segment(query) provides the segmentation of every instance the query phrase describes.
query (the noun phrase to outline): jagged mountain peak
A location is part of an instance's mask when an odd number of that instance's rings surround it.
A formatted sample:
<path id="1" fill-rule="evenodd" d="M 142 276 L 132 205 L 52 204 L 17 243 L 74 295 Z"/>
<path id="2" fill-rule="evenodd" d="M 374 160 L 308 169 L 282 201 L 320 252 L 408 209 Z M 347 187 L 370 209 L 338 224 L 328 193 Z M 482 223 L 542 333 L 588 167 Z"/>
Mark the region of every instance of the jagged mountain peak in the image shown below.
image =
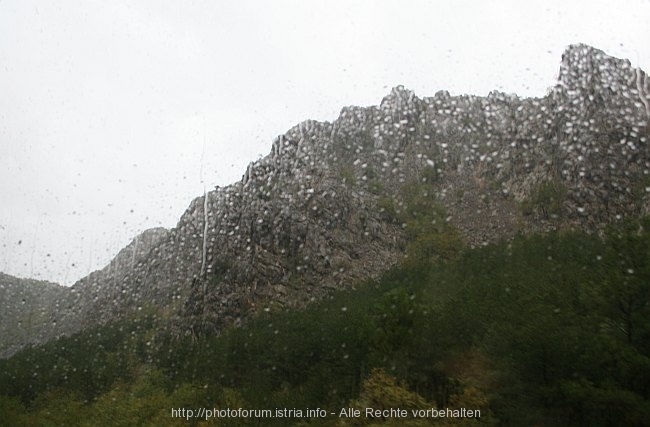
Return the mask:
<path id="1" fill-rule="evenodd" d="M 616 58 L 607 54 L 601 50 L 585 44 L 573 44 L 568 47 L 563 54 L 558 79 L 560 85 L 569 90 L 594 92 L 605 89 L 617 93 L 622 93 L 626 96 L 634 96 L 626 92 L 636 91 L 636 72 L 645 73 L 632 65 L 629 60 Z"/>
<path id="2" fill-rule="evenodd" d="M 430 98 L 418 98 L 413 91 L 396 85 L 377 107 L 344 107 L 334 123 L 305 120 L 274 140 L 269 155 L 249 165 L 240 182 L 205 193 L 193 200 L 173 230 L 151 229 L 132 241 L 108 267 L 76 283 L 74 296 L 60 305 L 70 307 L 67 321 L 58 321 L 59 332 L 67 333 L 112 320 L 150 303 L 182 318 L 179 334 L 200 322 L 214 331 L 270 306 L 294 307 L 380 273 L 404 257 L 407 221 L 403 215 L 409 191 L 424 182 L 431 184 L 427 190 L 447 216 L 440 221 L 453 225 L 467 245 L 481 245 L 525 233 L 567 228 L 596 230 L 617 219 L 650 213 L 650 192 L 646 178 L 650 171 L 650 155 L 645 132 L 644 90 L 635 89 L 640 75 L 643 86 L 645 75 L 626 62 L 585 45 L 572 45 L 564 54 L 558 84 L 543 98 L 526 99 L 496 91 L 487 96 L 453 96 L 442 90 Z"/>
<path id="3" fill-rule="evenodd" d="M 406 113 L 413 113 L 419 110 L 421 101 L 416 95 L 415 92 L 406 88 L 402 85 L 399 85 L 392 88 L 389 94 L 383 98 L 380 104 L 381 109 L 393 111 L 398 111 Z"/>

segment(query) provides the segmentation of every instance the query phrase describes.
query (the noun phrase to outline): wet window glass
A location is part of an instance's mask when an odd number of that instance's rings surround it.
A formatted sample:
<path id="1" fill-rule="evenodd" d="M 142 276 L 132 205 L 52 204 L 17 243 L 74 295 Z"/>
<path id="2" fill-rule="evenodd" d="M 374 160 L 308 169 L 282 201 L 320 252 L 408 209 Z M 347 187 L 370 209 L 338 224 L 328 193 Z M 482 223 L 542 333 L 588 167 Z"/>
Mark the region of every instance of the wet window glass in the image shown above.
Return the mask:
<path id="1" fill-rule="evenodd" d="M 49 2 L 0 0 L 0 425 L 324 425 L 647 425 L 650 412 L 650 77 L 650 1 L 512 2 L 281 1 L 277 2 Z"/>

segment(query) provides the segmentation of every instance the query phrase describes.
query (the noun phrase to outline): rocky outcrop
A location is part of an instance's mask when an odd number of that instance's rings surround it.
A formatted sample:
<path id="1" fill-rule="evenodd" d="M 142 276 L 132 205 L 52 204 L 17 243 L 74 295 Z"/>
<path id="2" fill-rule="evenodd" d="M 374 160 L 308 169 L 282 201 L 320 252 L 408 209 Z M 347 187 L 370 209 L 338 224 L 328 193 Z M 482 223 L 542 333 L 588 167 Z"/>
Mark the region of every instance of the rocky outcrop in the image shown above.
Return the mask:
<path id="1" fill-rule="evenodd" d="M 270 154 L 249 165 L 240 182 L 210 191 L 193 201 L 174 229 L 148 231 L 125 248 L 108 267 L 81 280 L 62 299 L 56 313 L 59 334 L 111 320 L 151 304 L 161 309 L 178 333 L 198 333 L 200 329 L 216 330 L 241 321 L 258 310 L 301 306 L 330 292 L 376 276 L 399 260 L 404 254 L 405 232 L 399 213 L 404 207 L 407 188 L 426 180 L 446 214 L 445 220 L 457 228 L 468 245 L 481 245 L 521 233 L 573 228 L 596 233 L 612 221 L 649 214 L 650 154 L 648 147 L 647 75 L 642 71 L 587 45 L 570 46 L 563 56 L 557 85 L 541 98 L 523 98 L 494 91 L 486 97 L 454 96 L 442 91 L 422 99 L 403 87 L 396 87 L 375 107 L 345 107 L 335 122 L 304 121 L 273 141 Z"/>

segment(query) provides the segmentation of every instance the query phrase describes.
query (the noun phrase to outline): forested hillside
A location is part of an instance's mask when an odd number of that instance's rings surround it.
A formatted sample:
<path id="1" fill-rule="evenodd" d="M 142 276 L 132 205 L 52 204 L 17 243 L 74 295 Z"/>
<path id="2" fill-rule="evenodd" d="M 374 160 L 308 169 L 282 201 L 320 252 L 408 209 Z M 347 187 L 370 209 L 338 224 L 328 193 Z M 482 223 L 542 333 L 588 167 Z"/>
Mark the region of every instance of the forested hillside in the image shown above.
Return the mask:
<path id="1" fill-rule="evenodd" d="M 556 233 L 528 236 L 476 249 L 459 249 L 445 259 L 434 259 L 416 245 L 407 260 L 375 281 L 352 284 L 353 290 L 339 292 L 300 311 L 269 310 L 242 327 L 231 327 L 221 334 L 177 339 L 170 334 L 153 308 L 133 318 L 24 351 L 0 363 L 3 421 L 12 425 L 360 425 L 391 423 L 380 419 L 295 418 L 186 420 L 170 416 L 172 407 L 239 409 L 320 408 L 339 413 L 341 408 L 461 408 L 481 410 L 480 419 L 407 419 L 390 425 L 647 425 L 650 418 L 650 219 L 609 228 L 604 238 L 582 233 Z M 413 241 L 422 242 L 426 232 Z"/>

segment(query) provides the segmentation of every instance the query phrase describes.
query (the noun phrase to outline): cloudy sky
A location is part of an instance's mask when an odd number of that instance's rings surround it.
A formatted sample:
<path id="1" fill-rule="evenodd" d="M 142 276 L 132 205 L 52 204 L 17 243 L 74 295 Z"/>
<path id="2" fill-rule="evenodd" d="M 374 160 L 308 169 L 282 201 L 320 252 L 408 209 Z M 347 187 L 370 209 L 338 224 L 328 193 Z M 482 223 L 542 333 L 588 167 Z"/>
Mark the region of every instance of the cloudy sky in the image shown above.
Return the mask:
<path id="1" fill-rule="evenodd" d="M 216 185 L 226 185 L 240 178 L 248 162 L 268 153 L 273 138 L 304 119 L 334 120 L 343 105 L 377 105 L 392 86 L 402 84 L 424 97 L 440 90 L 483 95 L 494 89 L 525 95 L 543 95 L 556 77 L 562 51 L 570 43 L 585 42 L 650 70 L 650 0 L 608 1 L 331 1 L 120 1 L 58 1 L 0 0 L 0 271 L 22 277 L 31 277 L 69 284 L 105 264 L 140 231 L 155 226 L 173 227 L 191 200 Z"/>

